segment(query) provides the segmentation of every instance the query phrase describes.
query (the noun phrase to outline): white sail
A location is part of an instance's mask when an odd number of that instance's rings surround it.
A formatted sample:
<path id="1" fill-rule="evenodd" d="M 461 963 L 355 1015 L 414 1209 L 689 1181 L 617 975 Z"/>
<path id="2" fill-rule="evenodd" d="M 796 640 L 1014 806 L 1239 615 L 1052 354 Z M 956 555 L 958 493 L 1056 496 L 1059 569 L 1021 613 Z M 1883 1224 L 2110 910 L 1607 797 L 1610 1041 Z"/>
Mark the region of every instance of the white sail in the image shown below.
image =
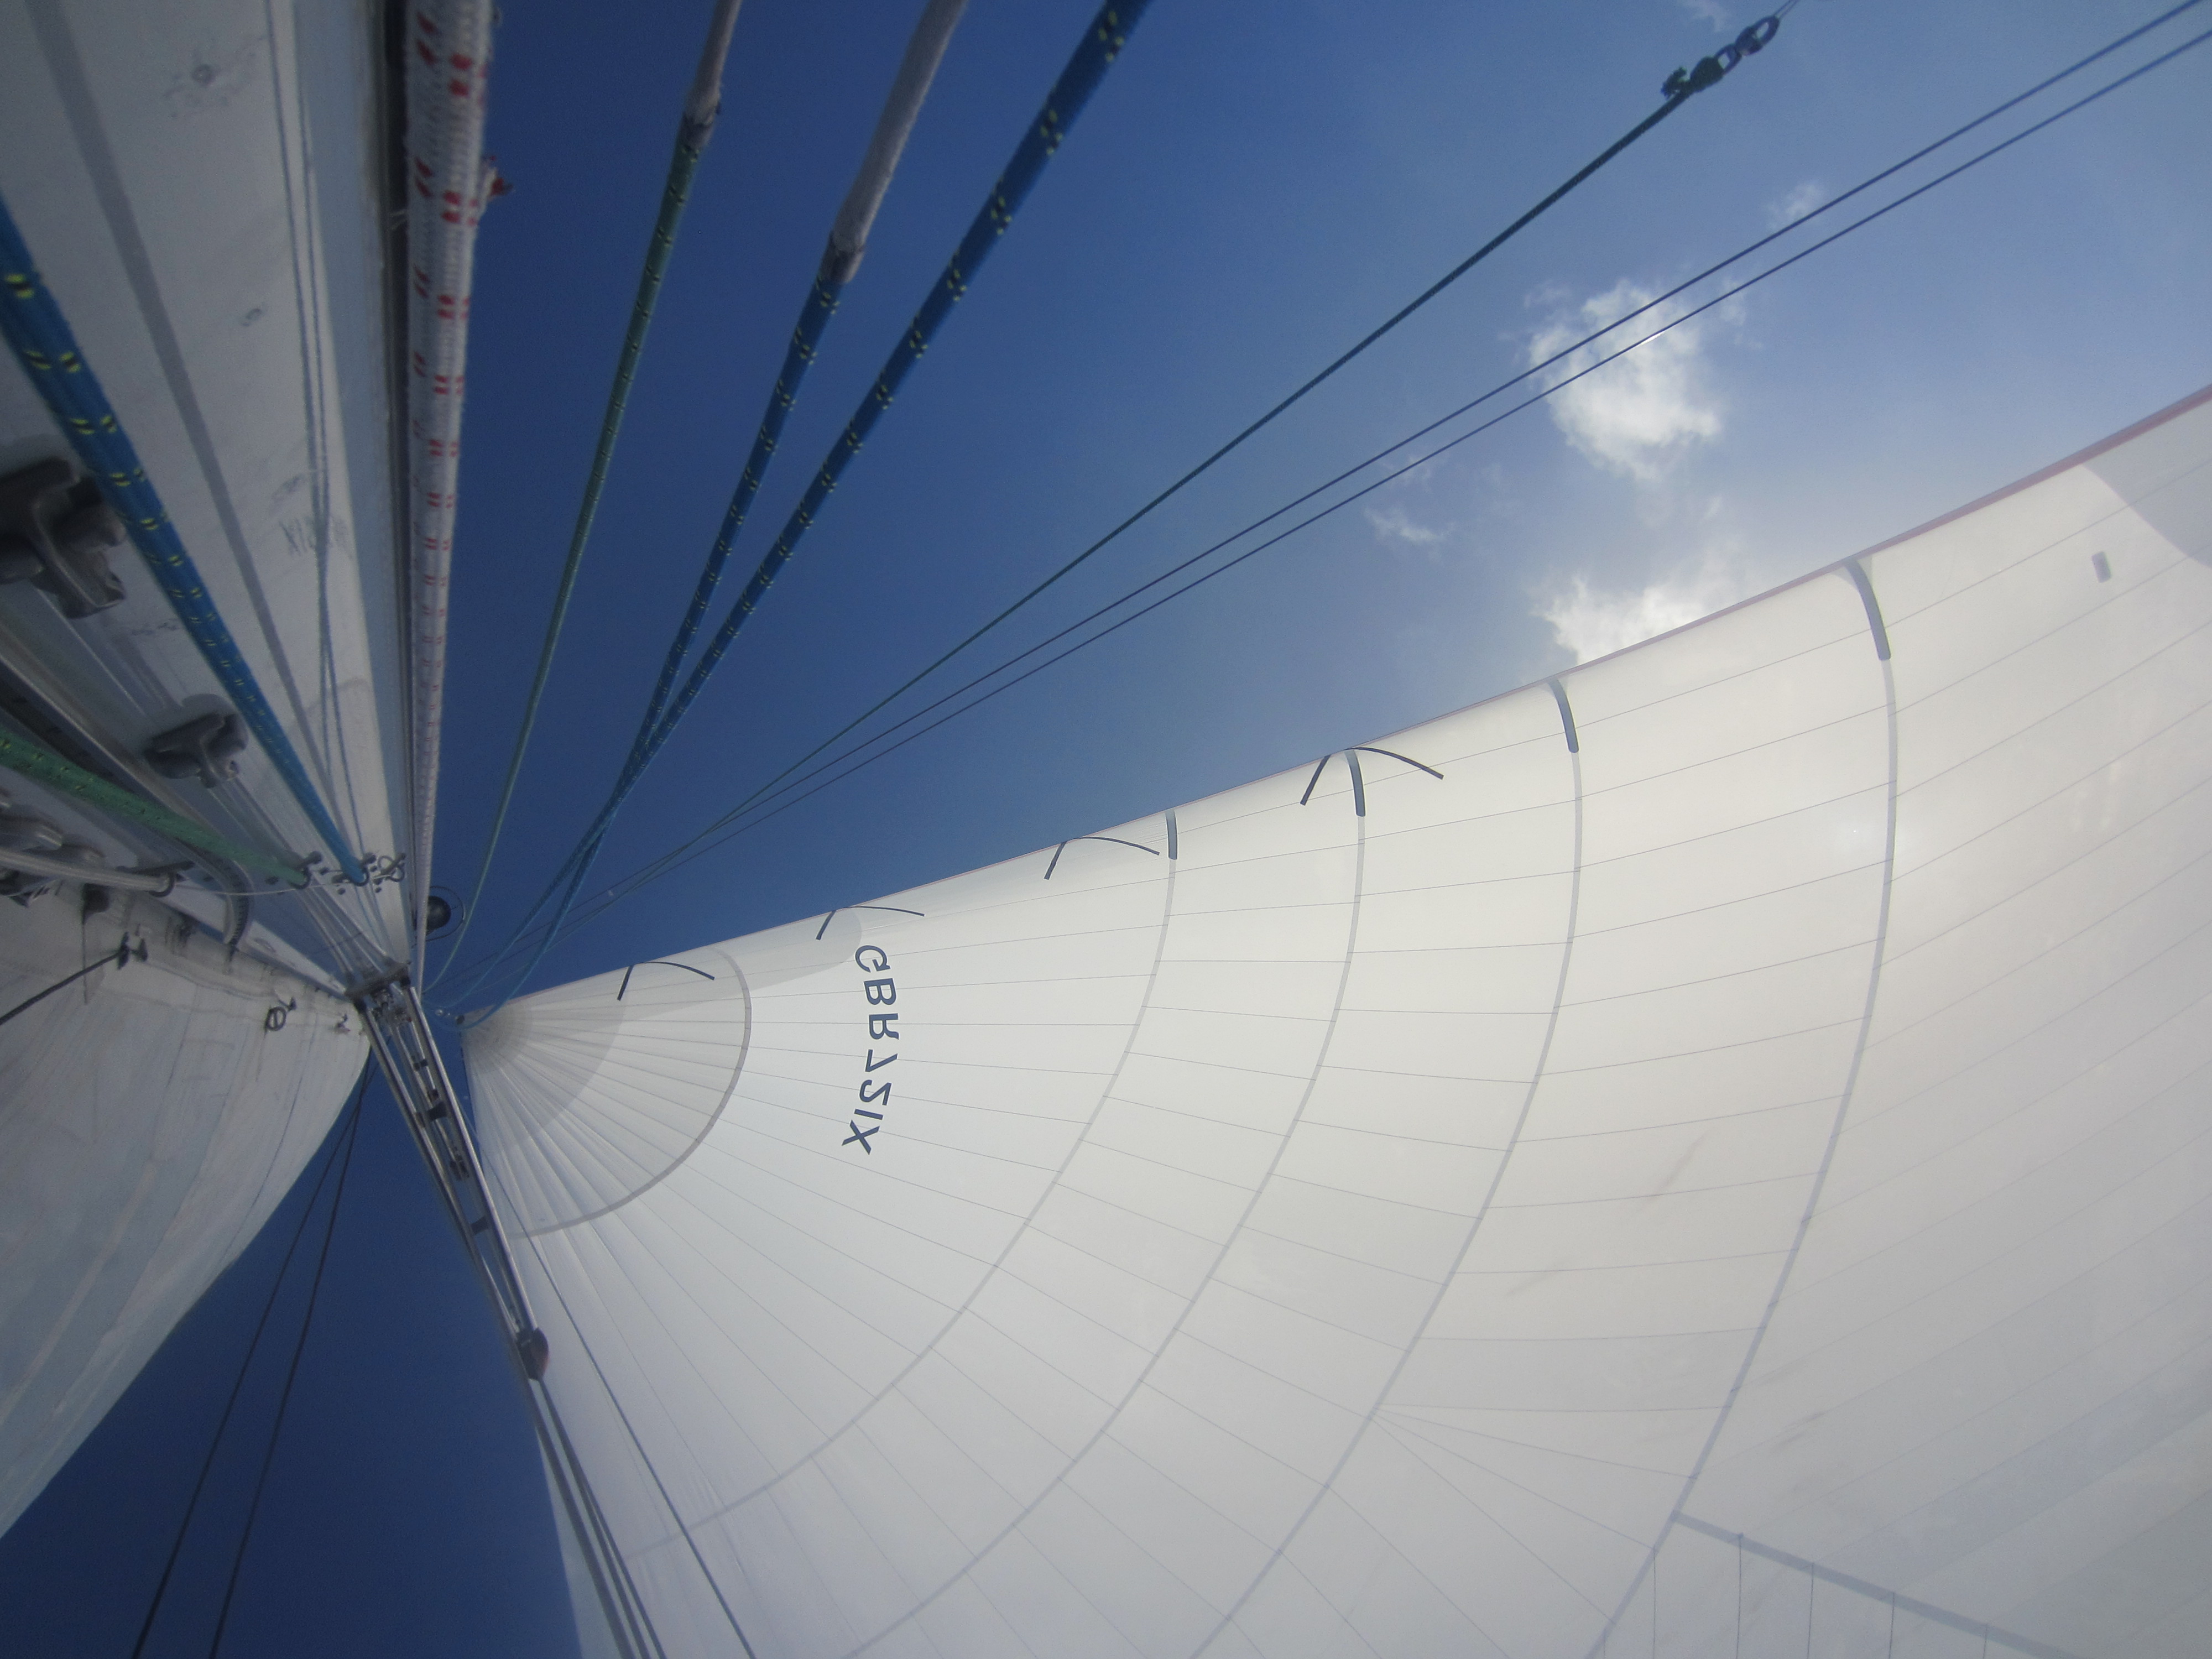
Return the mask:
<path id="1" fill-rule="evenodd" d="M 0 905 L 0 1529 L 10 1524 L 272 1209 L 338 1112 L 368 1053 L 339 990 L 404 956 L 405 740 L 384 194 L 389 133 L 379 95 L 380 8 L 219 0 L 179 9 L 101 1 L 0 0 L 0 197 L 230 634 L 336 827 L 374 879 L 294 893 L 15 769 L 0 774 L 0 892 L 26 902 Z M 33 580 L 0 581 L 0 730 L 252 853 L 287 862 L 319 850 L 325 878 L 337 861 L 258 741 L 244 744 L 234 778 L 179 775 L 149 758 L 158 734 L 236 705 L 136 550 L 126 544 L 105 555 L 122 595 L 112 606 L 71 616 Z M 14 356 L 0 354 L 0 478 L 78 462 Z M 83 878 L 46 884 L 19 860 L 62 836 Z M 123 939 L 133 951 L 27 1007 L 20 1006 L 114 952 Z"/>
<path id="2" fill-rule="evenodd" d="M 965 877 L 517 1001 L 471 1035 L 478 1120 L 553 1346 L 550 1381 L 666 1651 L 777 1655 L 1620 1656 L 1818 1650 L 1886 1630 L 1898 1653 L 2174 1656 L 2201 1650 L 2212 1496 L 2208 1078 L 2212 1078 L 2212 404 L 2201 397 L 2088 455 L 1900 541 L 1673 635 L 1340 757 Z"/>
<path id="3" fill-rule="evenodd" d="M 51 901 L 0 920 L 0 1014 L 49 989 L 65 960 L 94 971 L 15 1015 L 0 1032 L 0 1531 L 5 1531 L 122 1392 L 171 1329 L 277 1206 L 319 1142 L 367 1060 L 367 1036 L 347 1004 L 283 969 L 240 957 L 157 901 L 125 896 L 89 919 Z"/>

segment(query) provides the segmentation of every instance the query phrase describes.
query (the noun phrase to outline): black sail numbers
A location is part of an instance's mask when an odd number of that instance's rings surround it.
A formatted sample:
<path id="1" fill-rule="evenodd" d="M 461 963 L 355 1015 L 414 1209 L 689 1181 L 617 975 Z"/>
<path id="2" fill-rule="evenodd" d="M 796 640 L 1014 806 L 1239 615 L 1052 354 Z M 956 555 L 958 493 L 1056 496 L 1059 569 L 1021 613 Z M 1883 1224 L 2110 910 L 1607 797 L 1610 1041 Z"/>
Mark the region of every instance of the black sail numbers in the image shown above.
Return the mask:
<path id="1" fill-rule="evenodd" d="M 857 1092 L 860 1104 L 854 1110 L 843 1146 L 859 1145 L 864 1152 L 872 1153 L 872 1137 L 881 1130 L 884 1114 L 881 1109 L 891 1095 L 890 1079 L 878 1075 L 898 1060 L 896 1048 L 886 1047 L 879 1054 L 877 1045 L 897 1042 L 897 1013 L 887 1012 L 897 999 L 888 955 L 879 947 L 866 945 L 854 952 L 855 963 L 867 976 L 861 983 L 866 1003 L 866 1045 L 863 1074 Z"/>

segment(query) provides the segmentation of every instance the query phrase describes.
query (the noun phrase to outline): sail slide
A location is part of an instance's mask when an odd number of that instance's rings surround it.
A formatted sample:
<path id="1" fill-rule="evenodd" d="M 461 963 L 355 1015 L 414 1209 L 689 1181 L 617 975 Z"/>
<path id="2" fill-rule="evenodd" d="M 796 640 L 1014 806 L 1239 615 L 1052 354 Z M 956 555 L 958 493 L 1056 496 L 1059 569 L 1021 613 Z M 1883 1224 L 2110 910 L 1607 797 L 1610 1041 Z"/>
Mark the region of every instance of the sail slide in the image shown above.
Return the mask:
<path id="1" fill-rule="evenodd" d="M 343 990 L 404 960 L 408 785 L 395 343 L 402 286 L 388 260 L 387 179 L 394 138 L 381 88 L 380 7 L 207 0 L 184 9 L 92 0 L 0 0 L 0 201 L 8 228 L 0 384 L 0 1529 L 11 1523 L 268 1215 L 337 1116 L 370 1053 Z M 54 328 L 66 331 L 68 396 L 104 404 L 93 435 L 135 454 L 143 479 L 90 465 L 84 426 L 55 408 Z M 163 568 L 144 546 L 156 529 L 185 561 Z M 255 697 L 274 720 L 252 731 Z"/>
<path id="2" fill-rule="evenodd" d="M 551 1347 L 548 1378 L 633 1584 L 670 1656 L 1638 1656 L 1813 1651 L 2182 1659 L 2212 1622 L 2212 392 L 1996 497 L 1729 611 L 1534 686 L 1249 786 L 904 894 L 520 999 L 468 1035 L 477 1124 Z"/>

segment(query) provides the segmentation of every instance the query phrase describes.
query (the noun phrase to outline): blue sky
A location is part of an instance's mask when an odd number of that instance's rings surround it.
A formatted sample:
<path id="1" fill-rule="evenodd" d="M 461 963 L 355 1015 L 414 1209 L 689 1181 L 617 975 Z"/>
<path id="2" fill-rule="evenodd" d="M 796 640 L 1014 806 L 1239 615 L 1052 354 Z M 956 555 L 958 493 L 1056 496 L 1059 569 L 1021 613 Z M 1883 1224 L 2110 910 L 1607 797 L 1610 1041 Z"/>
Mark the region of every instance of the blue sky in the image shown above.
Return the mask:
<path id="1" fill-rule="evenodd" d="M 2212 380 L 2212 46 L 2160 70 L 645 890 L 562 945 L 532 982 L 549 985 L 997 860 L 1382 734 L 1675 623 L 1871 544 L 2069 453 Z M 608 880 L 688 836 L 1134 507 L 1492 234 L 1657 103 L 1657 84 L 1756 15 L 1713 0 L 1505 5 L 1158 0 L 1018 220 L 611 838 Z M 1768 51 L 1695 100 L 1499 255 L 1007 629 L 978 666 L 1072 619 L 2102 44 L 2160 9 L 1806 0 Z M 534 896 L 601 799 L 710 540 L 830 220 L 917 9 L 915 0 L 750 0 L 521 795 L 472 945 L 490 943 Z M 226 1653 L 557 1652 L 558 1579 L 533 1454 L 459 1255 L 374 1089 L 330 1278 Z M 479 257 L 438 870 L 442 884 L 474 878 L 707 8 L 510 4 L 493 74 L 493 139 L 514 191 L 488 215 Z M 747 568 L 766 545 L 981 199 L 1090 15 L 1086 0 L 973 0 L 738 555 Z M 30 1653 L 127 1652 L 153 1572 L 148 1542 L 173 1523 L 277 1254 L 264 1238 L 0 1551 L 0 1627 L 32 1632 Z M 151 1652 L 204 1651 L 192 1607 Z"/>

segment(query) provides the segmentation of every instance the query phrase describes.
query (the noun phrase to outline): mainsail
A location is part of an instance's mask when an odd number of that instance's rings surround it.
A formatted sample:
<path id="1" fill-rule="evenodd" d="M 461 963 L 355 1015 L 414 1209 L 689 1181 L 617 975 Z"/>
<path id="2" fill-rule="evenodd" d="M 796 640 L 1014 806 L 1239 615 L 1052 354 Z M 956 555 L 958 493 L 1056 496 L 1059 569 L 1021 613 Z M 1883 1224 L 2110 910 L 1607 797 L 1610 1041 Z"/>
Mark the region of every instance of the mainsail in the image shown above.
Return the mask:
<path id="1" fill-rule="evenodd" d="M 2206 1627 L 2212 1166 L 2202 1122 L 2212 1038 L 2212 394 L 2202 394 L 2083 455 L 1923 530 L 1668 636 L 1316 763 L 961 877 L 520 1000 L 468 1034 L 477 1124 L 553 1358 L 548 1377 L 626 1578 L 578 1591 L 671 1655 L 1545 1656 L 1814 1652 L 2182 1656 Z"/>
<path id="2" fill-rule="evenodd" d="M 386 197 L 395 134 L 379 90 L 385 41 L 370 9 L 315 5 L 93 9 L 30 0 L 0 15 L 0 179 L 8 343 L 0 404 L 0 1530 L 10 1524 L 289 1188 L 368 1061 L 370 1042 L 348 995 L 406 959 L 410 812 L 394 319 L 401 307 Z M 137 471 L 103 470 L 122 443 Z M 451 7 L 409 8 L 426 25 Z"/>

